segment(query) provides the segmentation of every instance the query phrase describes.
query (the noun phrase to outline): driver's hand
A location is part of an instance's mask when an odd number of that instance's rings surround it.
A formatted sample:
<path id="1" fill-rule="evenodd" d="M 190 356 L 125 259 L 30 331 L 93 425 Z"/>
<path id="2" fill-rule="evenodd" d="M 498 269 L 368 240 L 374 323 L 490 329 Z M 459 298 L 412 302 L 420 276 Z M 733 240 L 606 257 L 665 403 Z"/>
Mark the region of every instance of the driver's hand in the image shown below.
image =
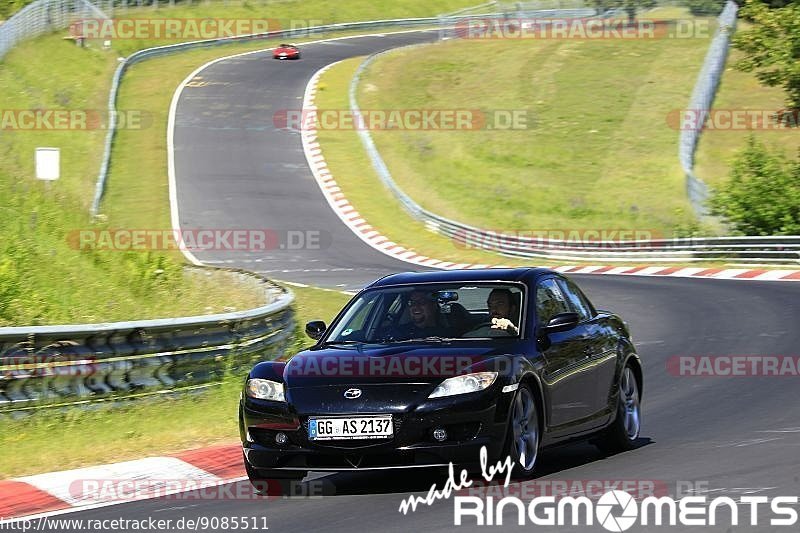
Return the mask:
<path id="1" fill-rule="evenodd" d="M 501 329 L 505 331 L 509 330 L 509 329 L 515 333 L 519 332 L 516 327 L 509 319 L 505 318 L 492 318 L 492 324 L 491 329 Z"/>

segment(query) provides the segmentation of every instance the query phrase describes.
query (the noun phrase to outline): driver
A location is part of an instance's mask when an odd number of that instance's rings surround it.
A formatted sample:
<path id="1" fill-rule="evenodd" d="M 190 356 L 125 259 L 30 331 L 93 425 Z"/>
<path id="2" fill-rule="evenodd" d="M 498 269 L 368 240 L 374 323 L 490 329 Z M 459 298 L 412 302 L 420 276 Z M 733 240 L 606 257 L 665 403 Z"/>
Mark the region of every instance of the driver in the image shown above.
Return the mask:
<path id="1" fill-rule="evenodd" d="M 436 299 L 431 293 L 421 290 L 416 290 L 410 293 L 408 303 L 409 313 L 411 320 L 408 324 L 398 326 L 393 336 L 398 339 L 424 338 L 431 336 L 441 336 L 447 334 L 446 328 L 439 311 L 439 307 Z"/>

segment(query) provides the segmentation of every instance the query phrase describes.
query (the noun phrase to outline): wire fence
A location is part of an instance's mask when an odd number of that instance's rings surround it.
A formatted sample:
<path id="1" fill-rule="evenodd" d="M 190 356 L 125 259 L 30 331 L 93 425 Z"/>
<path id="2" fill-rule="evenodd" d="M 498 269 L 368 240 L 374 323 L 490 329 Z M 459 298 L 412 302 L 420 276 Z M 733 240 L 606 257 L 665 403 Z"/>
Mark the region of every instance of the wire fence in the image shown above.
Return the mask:
<path id="1" fill-rule="evenodd" d="M 687 108 L 684 112 L 691 113 L 697 124 L 703 124 L 708 115 L 724 70 L 730 47 L 730 38 L 735 30 L 738 8 L 736 3 L 729 0 L 718 18 L 718 27 L 710 45 Z M 679 160 L 686 177 L 686 191 L 693 209 L 698 216 L 704 217 L 708 215 L 708 208 L 706 204 L 710 194 L 708 186 L 694 174 L 694 159 L 701 132 L 701 128 L 681 128 L 679 143 Z"/>
<path id="2" fill-rule="evenodd" d="M 69 27 L 75 21 L 87 18 L 96 18 L 105 19 L 109 18 L 103 10 L 88 0 L 38 0 L 23 8 L 0 26 L 0 60 L 4 57 L 12 48 L 22 41 Z"/>

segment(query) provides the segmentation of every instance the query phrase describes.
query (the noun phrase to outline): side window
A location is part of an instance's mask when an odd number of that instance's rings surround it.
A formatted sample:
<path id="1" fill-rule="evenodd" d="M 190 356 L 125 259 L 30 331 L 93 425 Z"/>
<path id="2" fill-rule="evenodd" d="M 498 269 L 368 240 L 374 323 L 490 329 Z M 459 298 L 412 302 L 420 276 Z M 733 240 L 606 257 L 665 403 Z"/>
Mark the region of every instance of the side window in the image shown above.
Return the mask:
<path id="1" fill-rule="evenodd" d="M 540 324 L 545 324 L 555 315 L 562 313 L 570 312 L 570 309 L 565 298 L 554 279 L 546 279 L 539 283 L 536 290 L 536 302 L 537 316 Z"/>
<path id="2" fill-rule="evenodd" d="M 575 312 L 580 316 L 581 321 L 590 320 L 594 315 L 593 309 L 591 305 L 574 283 L 565 280 L 559 279 L 558 282 L 561 289 L 573 310 Z"/>

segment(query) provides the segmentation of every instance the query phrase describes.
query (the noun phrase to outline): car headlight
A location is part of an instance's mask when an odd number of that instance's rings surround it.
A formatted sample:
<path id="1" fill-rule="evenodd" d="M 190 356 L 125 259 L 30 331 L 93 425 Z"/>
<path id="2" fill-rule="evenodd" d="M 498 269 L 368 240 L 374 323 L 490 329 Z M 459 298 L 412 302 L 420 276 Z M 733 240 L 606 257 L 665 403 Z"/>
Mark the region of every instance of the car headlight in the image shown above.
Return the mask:
<path id="1" fill-rule="evenodd" d="M 429 396 L 429 398 L 435 398 L 444 397 L 480 391 L 485 389 L 492 385 L 496 379 L 498 374 L 497 372 L 478 372 L 449 378 L 440 383 Z"/>
<path id="2" fill-rule="evenodd" d="M 284 385 L 274 381 L 254 378 L 247 381 L 246 387 L 247 395 L 252 398 L 281 402 L 285 402 L 284 389 Z"/>

